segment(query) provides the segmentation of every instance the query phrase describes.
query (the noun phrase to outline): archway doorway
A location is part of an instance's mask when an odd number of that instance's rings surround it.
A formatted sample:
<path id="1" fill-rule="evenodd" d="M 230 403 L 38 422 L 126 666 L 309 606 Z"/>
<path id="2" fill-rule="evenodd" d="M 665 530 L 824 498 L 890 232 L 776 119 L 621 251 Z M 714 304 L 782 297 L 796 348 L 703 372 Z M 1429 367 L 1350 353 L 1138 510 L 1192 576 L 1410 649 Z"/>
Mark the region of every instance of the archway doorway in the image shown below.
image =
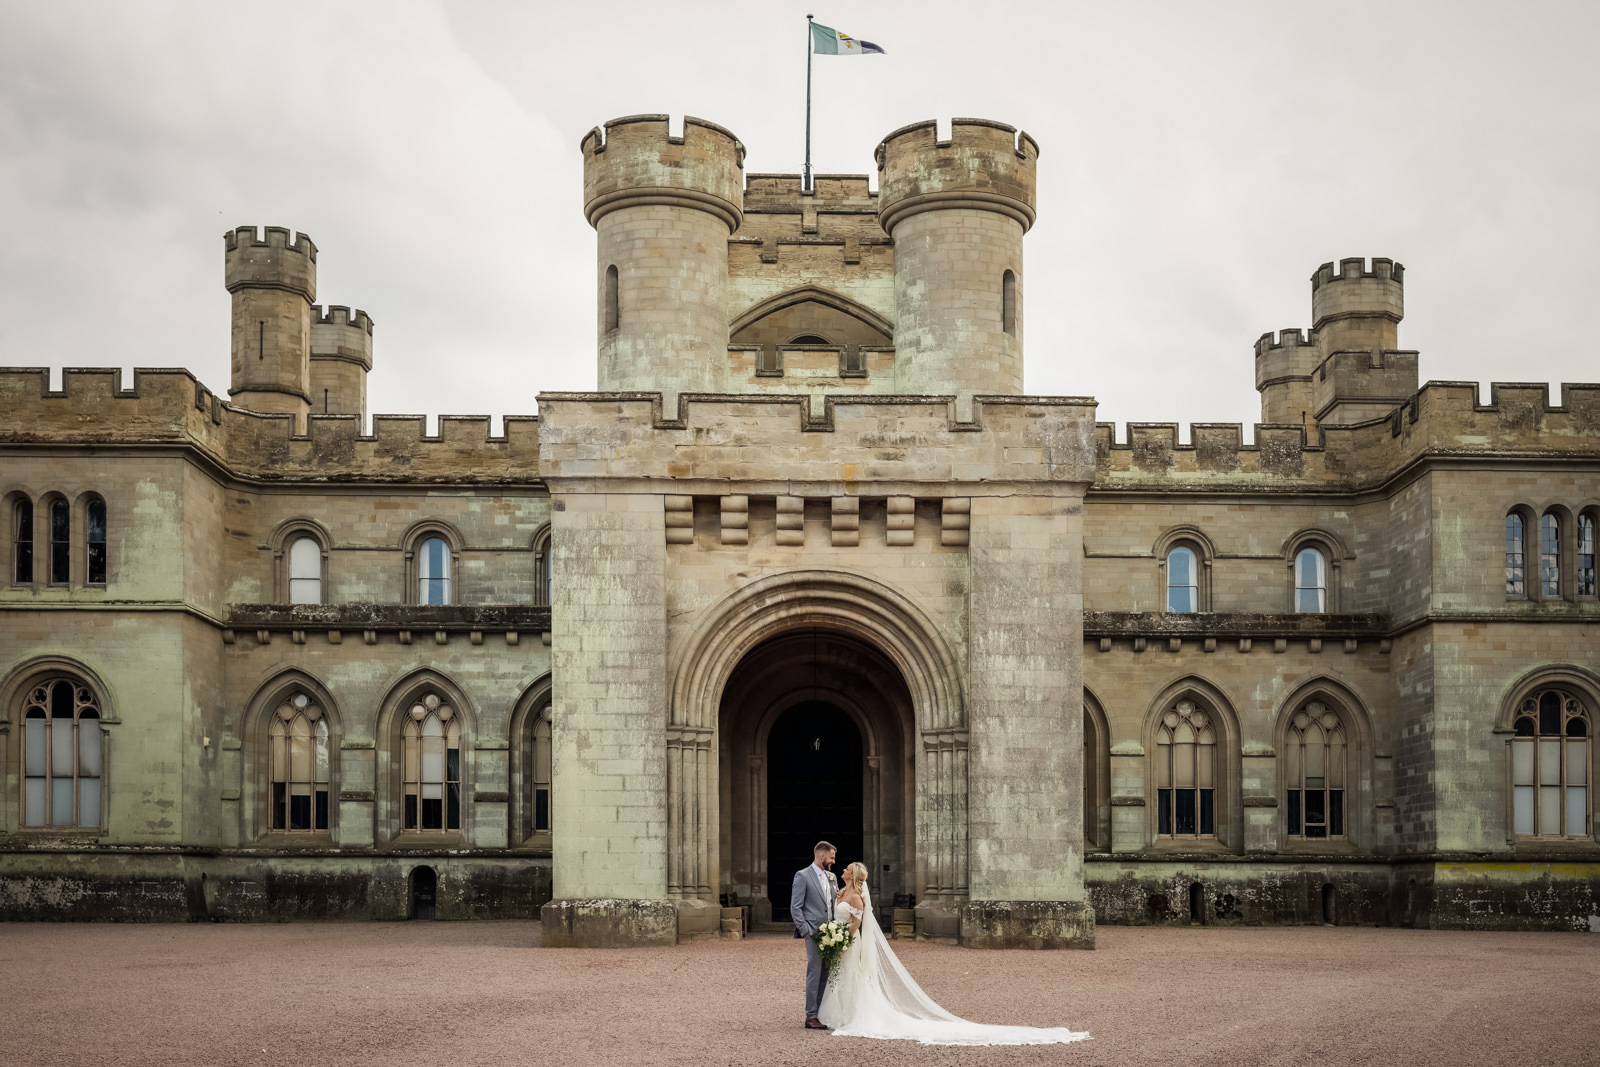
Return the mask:
<path id="1" fill-rule="evenodd" d="M 790 888 L 783 872 L 800 869 L 817 841 L 825 839 L 836 846 L 842 863 L 864 857 L 863 783 L 865 768 L 860 730 L 844 710 L 826 701 L 808 700 L 784 710 L 770 730 L 766 746 L 768 870 L 777 875 L 768 881 L 773 921 L 788 921 Z"/>
<path id="2" fill-rule="evenodd" d="M 824 838 L 838 846 L 839 865 L 863 860 L 871 871 L 875 907 L 892 908 L 896 894 L 915 893 L 915 758 L 912 699 L 903 676 L 883 652 L 858 635 L 806 626 L 782 633 L 752 648 L 736 665 L 722 694 L 719 718 L 719 882 L 722 894 L 752 907 L 756 921 L 786 920 L 793 873 L 810 862 L 813 843 Z"/>

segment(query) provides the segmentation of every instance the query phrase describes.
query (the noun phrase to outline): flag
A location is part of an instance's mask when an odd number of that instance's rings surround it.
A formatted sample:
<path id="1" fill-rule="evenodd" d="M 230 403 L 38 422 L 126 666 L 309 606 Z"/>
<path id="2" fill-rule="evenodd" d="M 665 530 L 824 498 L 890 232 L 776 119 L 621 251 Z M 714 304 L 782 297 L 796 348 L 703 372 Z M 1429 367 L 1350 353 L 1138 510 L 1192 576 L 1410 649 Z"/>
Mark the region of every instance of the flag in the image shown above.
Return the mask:
<path id="1" fill-rule="evenodd" d="M 814 54 L 845 55 L 886 54 L 884 49 L 870 42 L 853 38 L 839 31 L 813 22 L 811 28 Z"/>

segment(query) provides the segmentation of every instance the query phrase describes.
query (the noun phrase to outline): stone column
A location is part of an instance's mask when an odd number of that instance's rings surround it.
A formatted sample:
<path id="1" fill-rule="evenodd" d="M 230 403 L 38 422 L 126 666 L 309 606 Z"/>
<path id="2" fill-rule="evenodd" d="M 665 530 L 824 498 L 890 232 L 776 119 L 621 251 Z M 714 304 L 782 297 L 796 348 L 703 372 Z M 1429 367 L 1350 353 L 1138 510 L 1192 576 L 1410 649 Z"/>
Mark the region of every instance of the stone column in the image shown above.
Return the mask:
<path id="1" fill-rule="evenodd" d="M 551 552 L 556 581 L 552 585 L 553 900 L 542 908 L 545 947 L 601 947 L 676 943 L 677 910 L 667 893 L 667 837 L 665 543 L 664 512 L 660 496 L 555 491 L 552 496 Z"/>
<path id="2" fill-rule="evenodd" d="M 1094 916 L 1087 903 L 1083 871 L 1081 493 L 1056 496 L 975 497 L 972 501 L 969 687 L 970 754 L 968 775 L 969 901 L 961 915 L 961 943 L 972 947 L 1093 948 Z"/>

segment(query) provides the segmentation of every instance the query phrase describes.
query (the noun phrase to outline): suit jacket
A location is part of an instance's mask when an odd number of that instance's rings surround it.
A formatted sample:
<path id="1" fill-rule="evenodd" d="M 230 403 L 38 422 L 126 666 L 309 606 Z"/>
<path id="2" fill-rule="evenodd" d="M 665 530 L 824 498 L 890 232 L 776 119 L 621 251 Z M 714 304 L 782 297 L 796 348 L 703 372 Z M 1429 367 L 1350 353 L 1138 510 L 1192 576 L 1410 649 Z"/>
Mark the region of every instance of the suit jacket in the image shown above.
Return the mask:
<path id="1" fill-rule="evenodd" d="M 837 892 L 832 874 L 828 874 L 829 890 L 825 895 L 816 873 L 817 869 L 813 863 L 795 873 L 792 887 L 790 910 L 796 929 L 796 938 L 810 937 L 820 925 L 831 918 Z"/>

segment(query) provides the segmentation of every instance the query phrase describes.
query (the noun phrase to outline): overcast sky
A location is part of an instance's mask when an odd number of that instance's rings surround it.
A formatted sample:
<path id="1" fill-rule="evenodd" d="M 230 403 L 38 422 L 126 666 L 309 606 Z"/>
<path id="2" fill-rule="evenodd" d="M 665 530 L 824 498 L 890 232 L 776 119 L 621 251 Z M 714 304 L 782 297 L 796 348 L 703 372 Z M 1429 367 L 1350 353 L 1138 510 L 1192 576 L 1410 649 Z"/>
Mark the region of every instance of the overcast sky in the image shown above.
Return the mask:
<path id="1" fill-rule="evenodd" d="M 805 15 L 885 47 L 887 56 L 816 60 L 813 155 L 818 172 L 869 173 L 880 137 L 911 121 L 976 115 L 1022 126 L 1040 142 L 1038 222 L 1027 239 L 1027 390 L 1097 397 L 1104 421 L 1256 421 L 1251 345 L 1263 331 L 1309 325 L 1310 274 L 1321 261 L 1387 255 L 1407 266 L 1402 347 L 1420 349 L 1423 380 L 1600 381 L 1592 308 L 1600 288 L 1600 3 L 1363 2 L 877 2 L 661 3 L 407 2 L 258 4 L 0 1 L 0 365 L 185 367 L 225 396 L 229 345 L 221 233 L 240 223 L 307 231 L 319 246 L 319 302 L 365 308 L 376 321 L 372 413 L 531 414 L 538 391 L 594 387 L 593 234 L 582 218 L 580 136 L 605 119 L 644 111 L 699 115 L 728 127 L 746 143 L 748 172 L 798 172 L 803 158 Z"/>

